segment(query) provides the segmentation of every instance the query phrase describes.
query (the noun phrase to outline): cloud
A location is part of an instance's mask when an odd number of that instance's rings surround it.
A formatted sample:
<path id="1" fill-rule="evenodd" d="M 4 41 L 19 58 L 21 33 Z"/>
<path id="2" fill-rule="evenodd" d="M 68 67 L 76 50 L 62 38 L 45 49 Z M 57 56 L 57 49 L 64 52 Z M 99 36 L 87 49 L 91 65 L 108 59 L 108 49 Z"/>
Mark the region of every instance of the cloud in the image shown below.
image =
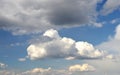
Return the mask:
<path id="1" fill-rule="evenodd" d="M 114 57 L 111 53 L 110 55 L 107 55 L 106 58 L 109 59 L 114 59 Z"/>
<path id="2" fill-rule="evenodd" d="M 35 68 L 24 72 L 18 73 L 16 74 L 19 75 L 74 75 L 75 71 L 76 73 L 79 72 L 84 72 L 93 71 L 96 69 L 92 66 L 87 64 L 83 64 L 81 67 L 81 65 L 77 65 L 69 66 L 68 69 L 54 69 L 50 68 L 50 67 L 46 69 L 42 68 Z"/>
<path id="3" fill-rule="evenodd" d="M 118 9 L 119 11 L 120 4 L 119 0 L 113 0 L 115 1 L 111 0 L 107 0 L 107 1 L 103 7 L 103 8 L 102 12 L 101 10 L 102 14 L 107 15 L 105 14 L 109 14 Z"/>
<path id="4" fill-rule="evenodd" d="M 115 18 L 117 19 L 114 19 L 109 23 L 114 24 L 119 24 L 120 22 L 119 23 L 120 18 Z"/>
<path id="5" fill-rule="evenodd" d="M 120 40 L 120 24 L 116 27 L 116 31 L 115 29 L 116 33 L 114 37 L 114 39 L 119 40 Z"/>
<path id="6" fill-rule="evenodd" d="M 106 50 L 114 54 L 115 52 L 115 54 L 119 54 L 120 52 L 120 45 L 119 47 L 120 41 L 120 24 L 116 27 L 115 31 L 115 35 L 110 38 L 109 40 L 104 42 L 97 46 L 97 48 Z"/>
<path id="7" fill-rule="evenodd" d="M 113 65 L 117 64 L 115 63 L 118 62 L 119 64 L 120 60 L 120 45 L 119 47 L 120 41 L 120 34 L 119 36 L 120 32 L 120 24 L 116 27 L 115 31 L 115 35 L 114 36 L 110 36 L 112 37 L 107 41 L 103 42 L 95 47 L 97 47 L 97 48 L 106 50 L 107 51 L 111 54 L 109 55 L 107 55 L 106 58 L 108 59 L 112 59 L 113 62 L 115 62 Z"/>
<path id="8" fill-rule="evenodd" d="M 65 71 L 67 70 L 56 70 L 48 68 L 49 69 L 39 68 L 34 68 L 34 69 L 23 72 L 18 73 L 20 72 L 18 72 L 6 70 L 2 70 L 0 71 L 0 75 L 71 75 L 70 72 Z"/>
<path id="9" fill-rule="evenodd" d="M 0 63 L 0 69 L 3 69 L 7 67 L 7 65 L 3 63 Z"/>
<path id="10" fill-rule="evenodd" d="M 25 60 L 26 62 L 26 58 L 19 58 L 18 61 L 24 62 Z"/>
<path id="11" fill-rule="evenodd" d="M 0 5 L 0 29 L 2 29 L 10 31 L 15 35 L 19 35 L 33 33 L 38 33 L 46 30 L 51 28 L 58 29 L 64 27 L 81 26 L 88 24 L 92 21 L 96 22 L 95 21 L 96 19 L 95 17 L 97 16 L 96 11 L 96 7 L 99 0 L 95 0 L 91 1 L 87 0 L 74 0 L 76 1 L 70 0 L 62 0 L 58 1 L 54 0 L 38 0 L 18 0 L 1 0 Z M 100 24 L 96 24 L 92 26 L 102 27 L 101 26 Z"/>
<path id="12" fill-rule="evenodd" d="M 93 66 L 86 64 L 82 64 L 84 65 L 74 65 L 69 67 L 69 71 L 95 71 L 95 68 Z"/>
<path id="13" fill-rule="evenodd" d="M 24 72 L 21 74 L 19 75 L 26 75 L 30 74 L 39 75 L 53 75 L 51 74 L 58 75 L 67 75 L 65 74 L 70 75 L 71 75 L 75 72 L 84 72 L 93 71 L 96 69 L 92 66 L 87 64 L 83 64 L 81 67 L 81 65 L 77 65 L 69 66 L 69 68 L 65 70 L 64 68 L 64 70 L 62 69 L 57 70 L 49 68 L 48 69 L 38 68 L 37 68 Z"/>
<path id="14" fill-rule="evenodd" d="M 15 75 L 15 72 L 7 70 L 0 70 L 0 75 Z"/>
<path id="15" fill-rule="evenodd" d="M 96 57 L 94 58 L 99 57 L 103 56 L 104 52 L 100 51 L 99 50 L 94 48 L 92 44 L 85 42 L 76 42 L 75 48 L 76 47 L 78 51 L 78 55 L 79 54 L 84 57 L 84 56 L 89 58 L 93 58 Z"/>
<path id="16" fill-rule="evenodd" d="M 105 73 L 109 75 L 119 75 L 120 71 L 119 73 L 120 60 L 116 62 L 116 60 L 115 62 L 113 58 L 113 60 L 109 60 L 109 58 L 107 59 L 99 60 L 87 61 L 89 60 L 84 61 L 86 62 L 96 68 L 97 69 L 93 72 L 94 73 L 89 75 L 91 75 L 95 74 L 96 75 L 104 75 Z"/>
<path id="17" fill-rule="evenodd" d="M 119 67 L 118 67 L 120 64 L 120 63 L 112 62 L 111 62 L 107 60 L 102 61 L 104 60 L 96 60 L 90 61 L 86 60 L 92 65 L 86 64 L 81 64 L 83 65 L 79 64 L 71 65 L 63 69 L 55 69 L 48 67 L 50 68 L 41 68 L 41 67 L 30 69 L 32 70 L 23 71 L 19 71 L 11 70 L 13 71 L 9 70 L 0 70 L 0 75 L 83 75 L 87 74 L 91 75 L 95 74 L 96 75 L 100 75 L 106 73 L 110 75 L 119 75 Z M 106 66 L 103 66 L 104 65 Z"/>
<path id="18" fill-rule="evenodd" d="M 36 43 L 36 38 L 34 42 L 33 39 L 30 45 L 29 45 L 27 49 L 28 57 L 32 60 L 40 59 L 49 58 L 64 58 L 68 60 L 73 59 L 94 59 L 101 58 L 105 55 L 104 51 L 101 51 L 95 48 L 94 47 L 93 45 L 87 42 L 81 41 L 77 41 L 77 42 L 74 40 L 70 38 L 64 37 L 60 37 L 60 36 L 56 30 L 51 29 L 49 30 L 48 30 L 44 33 L 43 34 L 41 37 L 43 38 L 41 39 L 40 37 L 38 41 L 38 38 Z"/>
<path id="19" fill-rule="evenodd" d="M 46 69 L 40 68 L 34 68 L 34 69 L 24 72 L 20 74 L 17 75 L 48 75 L 50 73 L 51 69 L 51 68 Z"/>

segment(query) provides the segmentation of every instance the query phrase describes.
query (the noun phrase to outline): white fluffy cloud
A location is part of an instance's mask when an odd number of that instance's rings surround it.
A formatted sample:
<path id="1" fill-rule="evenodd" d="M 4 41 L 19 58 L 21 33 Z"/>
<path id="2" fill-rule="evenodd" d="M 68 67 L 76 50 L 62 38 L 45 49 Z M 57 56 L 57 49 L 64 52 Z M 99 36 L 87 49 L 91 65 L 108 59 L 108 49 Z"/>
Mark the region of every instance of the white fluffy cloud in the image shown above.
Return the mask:
<path id="1" fill-rule="evenodd" d="M 120 1 L 118 0 L 107 0 L 107 1 L 104 6 L 102 12 L 104 15 L 107 14 L 112 13 L 114 10 L 119 9 L 120 11 L 119 6 L 120 8 Z"/>
<path id="2" fill-rule="evenodd" d="M 78 55 L 79 54 L 86 57 L 86 56 L 92 58 L 96 57 L 100 57 L 103 56 L 104 52 L 100 51 L 99 50 L 94 48 L 92 44 L 85 42 L 76 42 L 75 48 L 76 47 L 78 51 Z"/>
<path id="3" fill-rule="evenodd" d="M 74 65 L 69 67 L 69 71 L 95 71 L 95 68 L 93 66 L 86 64 L 82 64 L 84 65 Z"/>
<path id="4" fill-rule="evenodd" d="M 81 25 L 90 23 L 90 21 L 95 21 L 96 13 L 96 7 L 99 0 L 91 0 L 93 1 L 85 0 L 74 0 L 76 1 L 68 0 L 62 0 L 58 1 L 54 0 L 19 0 L 0 0 L 0 28 L 4 29 L 5 30 L 11 31 L 13 34 L 18 35 L 32 33 L 38 33 L 46 30 L 51 28 L 55 28 L 57 29 L 63 27 L 69 27 L 78 25 L 82 26 Z M 96 25 L 93 26 L 96 26 L 101 27 L 101 25 L 94 24 Z"/>
<path id="5" fill-rule="evenodd" d="M 104 56 L 104 51 L 101 51 L 95 48 L 94 47 L 93 45 L 87 42 L 81 41 L 76 42 L 76 41 L 70 38 L 64 37 L 60 37 L 60 36 L 56 30 L 51 29 L 49 30 L 48 30 L 44 33 L 43 33 L 42 37 L 43 39 L 40 38 L 37 42 L 32 42 L 27 49 L 28 55 L 31 60 L 39 59 L 48 58 L 66 58 L 68 60 L 77 58 L 75 59 L 90 59 L 88 58 L 93 59 L 100 58 Z"/>
<path id="6" fill-rule="evenodd" d="M 8 66 L 6 64 L 2 63 L 0 63 L 0 69 L 6 68 Z"/>

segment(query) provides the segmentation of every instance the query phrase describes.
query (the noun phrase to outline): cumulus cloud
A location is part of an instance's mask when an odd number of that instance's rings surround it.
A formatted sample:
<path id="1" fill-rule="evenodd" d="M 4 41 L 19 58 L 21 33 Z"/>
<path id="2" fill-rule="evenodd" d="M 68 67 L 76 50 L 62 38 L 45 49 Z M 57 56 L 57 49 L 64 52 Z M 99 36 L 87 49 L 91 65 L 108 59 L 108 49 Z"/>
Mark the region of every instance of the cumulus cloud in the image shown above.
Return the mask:
<path id="1" fill-rule="evenodd" d="M 32 60 L 40 59 L 49 58 L 64 58 L 68 60 L 75 59 L 75 58 L 78 59 L 95 59 L 103 57 L 105 55 L 104 52 L 105 51 L 101 51 L 97 49 L 91 44 L 87 42 L 81 41 L 77 41 L 77 42 L 74 40 L 70 38 L 64 37 L 60 37 L 60 36 L 56 30 L 50 29 L 51 30 L 47 30 L 44 34 L 43 32 L 42 38 L 46 38 L 44 40 L 46 41 L 41 41 L 41 37 L 36 43 L 35 41 L 30 44 L 27 49 L 28 57 Z"/>
<path id="2" fill-rule="evenodd" d="M 95 71 L 95 68 L 93 66 L 86 64 L 82 64 L 84 65 L 74 65 L 69 67 L 69 71 Z"/>
<path id="3" fill-rule="evenodd" d="M 6 68 L 8 66 L 6 64 L 2 63 L 0 63 L 0 69 Z"/>
<path id="4" fill-rule="evenodd" d="M 54 0 L 19 0 L 0 0 L 0 28 L 6 30 L 11 31 L 13 34 L 18 35 L 26 34 L 31 33 L 38 33 L 44 31 L 48 29 L 53 28 L 57 29 L 63 27 L 79 26 L 90 23 L 92 21 L 96 22 L 95 21 L 96 13 L 96 9 L 97 3 L 101 0 L 91 0 L 93 1 L 85 0 L 74 0 L 76 1 L 70 0 L 62 0 L 58 1 Z M 101 27 L 101 25 L 96 23 L 94 26 Z"/>
<path id="5" fill-rule="evenodd" d="M 111 0 L 107 0 L 107 1 L 103 7 L 102 13 L 105 15 L 108 14 L 112 13 L 114 10 L 118 9 L 119 11 L 120 4 L 119 0 L 113 0 L 115 1 Z"/>

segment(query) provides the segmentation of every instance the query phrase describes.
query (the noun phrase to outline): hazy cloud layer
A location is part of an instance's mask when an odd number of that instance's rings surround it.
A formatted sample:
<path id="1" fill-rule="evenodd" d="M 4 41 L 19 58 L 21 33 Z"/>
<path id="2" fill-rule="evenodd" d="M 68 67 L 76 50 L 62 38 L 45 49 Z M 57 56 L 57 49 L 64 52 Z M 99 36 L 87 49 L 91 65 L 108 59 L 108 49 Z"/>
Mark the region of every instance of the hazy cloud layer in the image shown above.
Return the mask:
<path id="1" fill-rule="evenodd" d="M 106 74 L 111 75 L 119 75 L 120 71 L 119 73 L 119 67 L 120 63 L 118 62 L 114 62 L 107 60 L 96 60 L 90 61 L 86 60 L 88 61 L 86 62 L 90 64 L 77 64 L 71 65 L 63 69 L 58 69 L 48 68 L 44 69 L 46 68 L 34 68 L 30 70 L 24 71 L 20 71 L 20 72 L 13 70 L 15 71 L 7 70 L 0 70 L 0 75 L 89 75 L 87 74 L 91 75 L 95 74 L 93 75 L 102 75 Z M 104 65 L 106 66 L 103 66 Z"/>
<path id="2" fill-rule="evenodd" d="M 95 47 L 97 47 L 97 48 L 106 50 L 107 51 L 111 52 L 112 55 L 109 55 L 105 57 L 109 59 L 114 59 L 115 62 L 120 62 L 120 45 L 119 47 L 120 43 L 120 25 L 118 25 L 115 30 L 115 35 L 113 36 L 109 39 L 108 40 L 108 41 L 103 42 Z"/>
<path id="3" fill-rule="evenodd" d="M 32 33 L 36 33 L 41 32 L 50 28 L 59 28 L 64 27 L 79 26 L 86 24 L 91 23 L 95 26 L 96 26 L 100 27 L 102 26 L 96 23 L 95 24 L 95 25 L 92 23 L 94 20 L 95 23 L 96 12 L 96 7 L 99 0 L 91 0 L 93 1 L 85 0 L 62 0 L 58 1 L 54 0 L 19 0 L 0 0 L 0 28 L 11 31 L 13 34 L 18 35 Z"/>
<path id="4" fill-rule="evenodd" d="M 120 25 L 118 25 L 115 30 L 115 35 L 110 38 L 109 40 L 104 42 L 97 46 L 98 48 L 110 51 L 113 53 L 118 54 L 120 53 L 120 45 L 119 47 L 120 43 Z"/>
<path id="5" fill-rule="evenodd" d="M 76 42 L 76 41 L 70 38 L 64 37 L 60 37 L 60 36 L 56 30 L 55 30 L 52 29 L 48 30 L 44 33 L 43 34 L 41 37 L 43 38 L 41 39 L 42 38 L 35 39 L 27 49 L 27 51 L 29 58 L 33 60 L 47 58 L 66 58 L 67 60 L 76 59 L 95 59 L 104 57 L 105 54 L 104 51 L 101 51 L 95 48 L 94 47 L 93 45 L 87 42 L 81 41 Z"/>
<path id="6" fill-rule="evenodd" d="M 94 70 L 96 69 L 92 66 L 87 64 L 83 64 L 82 66 L 78 64 L 76 65 L 72 65 L 70 66 L 66 69 L 58 69 L 46 68 L 48 69 L 40 68 L 34 68 L 34 69 L 23 72 L 18 73 L 20 72 L 18 72 L 6 70 L 2 70 L 0 71 L 0 75 L 75 75 L 73 74 L 79 72 L 80 73 L 85 72 L 89 72 Z"/>

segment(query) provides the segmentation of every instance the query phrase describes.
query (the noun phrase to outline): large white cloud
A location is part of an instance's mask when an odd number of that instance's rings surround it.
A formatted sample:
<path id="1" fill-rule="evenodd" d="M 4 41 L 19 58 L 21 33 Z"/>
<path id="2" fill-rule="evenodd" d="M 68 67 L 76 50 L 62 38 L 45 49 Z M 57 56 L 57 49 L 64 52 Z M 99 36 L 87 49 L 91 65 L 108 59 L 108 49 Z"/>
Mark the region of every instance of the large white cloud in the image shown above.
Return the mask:
<path id="1" fill-rule="evenodd" d="M 105 51 L 101 51 L 95 48 L 94 47 L 93 45 L 87 42 L 81 41 L 76 42 L 76 41 L 70 38 L 64 37 L 60 37 L 60 36 L 56 30 L 50 29 L 51 30 L 47 30 L 44 34 L 43 32 L 42 39 L 40 37 L 39 41 L 37 38 L 37 42 L 35 41 L 31 43 L 27 49 L 27 51 L 29 58 L 33 60 L 37 59 L 50 58 L 64 58 L 68 59 L 68 60 L 77 58 L 78 59 L 94 59 L 103 57 L 105 55 L 104 52 Z"/>
<path id="2" fill-rule="evenodd" d="M 69 27 L 78 25 L 82 26 L 81 25 L 90 23 L 95 24 L 94 26 L 102 27 L 100 26 L 102 25 L 95 23 L 94 23 L 96 15 L 96 7 L 99 0 L 91 0 L 93 1 L 85 0 L 74 0 L 76 1 L 70 0 L 62 0 L 58 1 L 54 0 L 0 0 L 0 28 L 11 31 L 12 33 L 16 35 L 32 33 L 38 33 L 51 28 L 55 28 L 57 29 L 63 27 Z"/>

